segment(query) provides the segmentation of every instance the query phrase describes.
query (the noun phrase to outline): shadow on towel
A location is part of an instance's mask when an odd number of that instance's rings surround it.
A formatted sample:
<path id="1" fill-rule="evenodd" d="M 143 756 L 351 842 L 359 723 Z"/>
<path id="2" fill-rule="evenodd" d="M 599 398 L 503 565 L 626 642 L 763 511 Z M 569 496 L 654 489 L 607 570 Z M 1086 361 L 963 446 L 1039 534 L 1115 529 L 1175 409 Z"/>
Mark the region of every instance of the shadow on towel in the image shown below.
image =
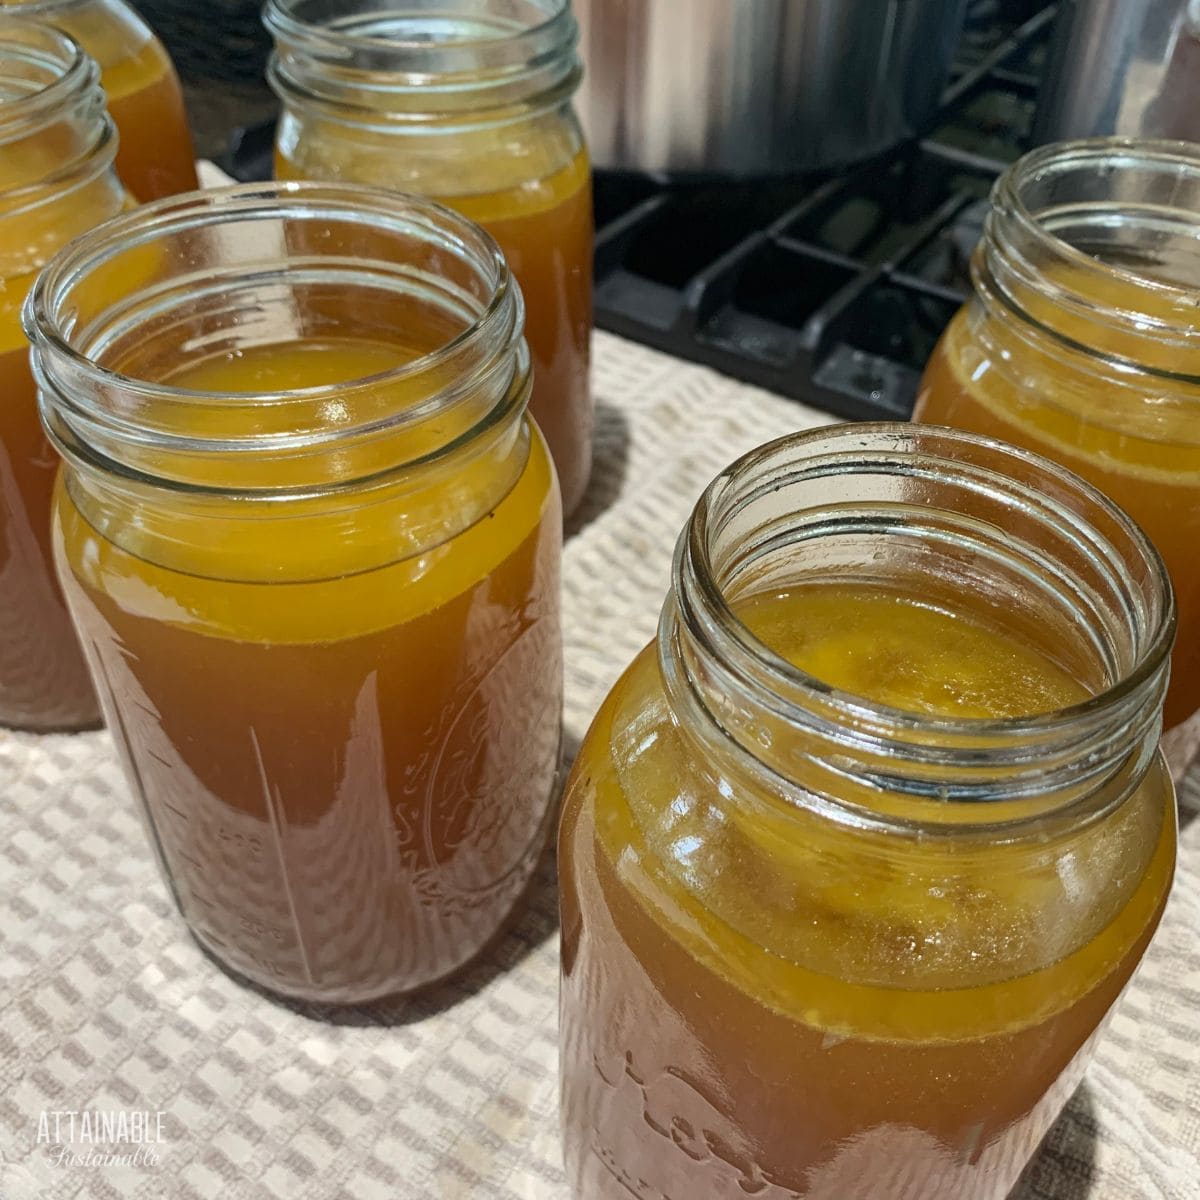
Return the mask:
<path id="1" fill-rule="evenodd" d="M 1088 1083 L 1085 1079 L 1071 1098 L 1024 1173 L 1020 1182 L 1010 1195 L 1009 1200 L 1083 1200 L 1092 1195 L 1096 1176 L 1095 1162 L 1098 1127 Z"/>
<path id="2" fill-rule="evenodd" d="M 630 442 L 630 435 L 627 417 L 618 409 L 600 400 L 596 406 L 593 442 L 593 467 L 588 487 L 577 509 L 566 522 L 565 537 L 574 536 L 610 508 L 619 497 L 627 472 Z"/>

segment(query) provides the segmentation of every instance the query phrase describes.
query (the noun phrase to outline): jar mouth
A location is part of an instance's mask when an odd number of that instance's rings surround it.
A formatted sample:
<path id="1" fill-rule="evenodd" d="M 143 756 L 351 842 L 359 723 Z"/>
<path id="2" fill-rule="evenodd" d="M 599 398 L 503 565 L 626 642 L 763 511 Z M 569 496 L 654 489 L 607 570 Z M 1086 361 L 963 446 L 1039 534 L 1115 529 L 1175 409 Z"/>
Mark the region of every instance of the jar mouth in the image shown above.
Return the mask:
<path id="1" fill-rule="evenodd" d="M 994 440 L 939 427 L 880 423 L 820 428 L 771 442 L 733 463 L 703 494 L 676 548 L 671 593 L 659 627 L 659 660 L 670 701 L 713 741 L 773 770 L 787 788 L 798 778 L 786 741 L 804 746 L 802 773 L 852 778 L 878 791 L 937 801 L 1021 801 L 1079 784 L 1081 760 L 1088 780 L 1110 779 L 1133 760 L 1147 762 L 1157 744 L 1175 626 L 1174 600 L 1165 566 L 1153 545 L 1132 519 L 1079 477 L 1041 457 Z M 1061 642 L 1075 659 L 1092 663 L 1098 678 L 1086 700 L 1051 711 L 993 718 L 915 713 L 834 687 L 784 658 L 740 620 L 732 601 L 815 579 L 890 582 L 894 566 L 928 589 L 918 597 L 945 595 L 949 612 L 957 595 L 984 596 L 998 615 L 1021 615 L 1021 629 L 1036 629 L 1048 659 Z M 843 809 L 836 786 L 827 797 L 834 809 Z"/>
<path id="2" fill-rule="evenodd" d="M 43 23 L 0 12 L 0 152 L 12 161 L 7 180 L 0 188 L 0 217 L 6 218 L 42 209 L 48 222 L 57 220 L 46 208 L 94 179 L 110 166 L 116 154 L 117 132 L 105 106 L 98 65 L 71 37 Z M 19 241 L 0 250 L 20 253 L 23 246 Z M 27 231 L 27 242 L 35 238 Z"/>
<path id="3" fill-rule="evenodd" d="M 1190 358 L 1185 371 L 1158 362 L 1154 349 L 1178 350 L 1190 356 L 1200 354 L 1200 322 L 1196 318 L 1200 285 L 1200 146 L 1180 141 L 1102 137 L 1056 143 L 1033 150 L 1011 165 L 996 183 L 982 241 L 972 264 L 977 287 L 986 294 L 995 294 L 1021 318 L 1076 351 L 1146 373 L 1190 383 L 1200 383 L 1200 364 Z M 1031 311 L 1030 296 L 1047 296 L 1056 307 L 1044 313 Z M 1056 319 L 1065 311 L 1087 332 L 1076 337 Z M 1105 332 L 1117 335 L 1117 349 L 1103 345 Z M 1136 352 L 1139 346 L 1152 347 L 1146 356 Z"/>
<path id="4" fill-rule="evenodd" d="M 568 0 L 510 0 L 502 4 L 492 0 L 376 0 L 349 14 L 330 0 L 268 0 L 263 13 L 264 24 L 273 35 L 335 62 L 351 63 L 359 57 L 397 75 L 412 74 L 415 84 L 439 75 L 472 74 L 488 69 L 525 67 L 548 52 L 560 54 L 573 48 L 579 35 Z"/>
<path id="5" fill-rule="evenodd" d="M 489 234 L 460 214 L 428 199 L 357 185 L 296 182 L 231 186 L 168 197 L 109 220 L 67 246 L 46 265 L 24 303 L 21 322 L 32 344 L 44 415 L 60 418 L 91 444 L 98 434 L 119 460 L 119 447 L 133 444 L 169 455 L 284 455 L 388 436 L 429 423 L 483 390 L 492 402 L 470 410 L 428 457 L 447 454 L 523 406 L 527 397 L 523 302 L 502 253 Z M 251 303 L 281 303 L 276 293 L 294 276 L 300 285 L 345 286 L 371 296 L 421 288 L 455 314 L 455 326 L 440 343 L 389 369 L 305 387 L 202 390 L 104 363 L 111 347 L 137 341 L 141 329 L 158 321 L 173 334 L 172 314 L 246 290 Z M 189 429 L 188 414 L 232 409 L 249 414 L 296 414 L 296 423 L 225 436 L 202 436 Z M 328 424 L 320 413 L 356 411 L 355 401 L 404 387 L 407 401 L 400 409 L 371 408 L 369 417 Z M 217 309 L 214 326 L 187 343 L 204 346 L 239 327 L 238 311 Z M 404 259 L 404 246 L 428 248 L 428 260 Z M 126 288 L 126 294 L 96 296 L 115 282 Z M 124 278 L 131 269 L 144 275 L 129 286 Z M 462 265 L 458 277 L 449 278 L 451 262 Z"/>
<path id="6" fill-rule="evenodd" d="M 1031 733 L 1081 720 L 1140 690 L 1161 671 L 1170 654 L 1175 630 L 1175 606 L 1168 571 L 1155 546 L 1131 517 L 1085 480 L 1046 458 L 997 440 L 940 426 L 910 427 L 884 422 L 818 428 L 778 439 L 744 455 L 712 483 L 698 504 L 687 532 L 687 550 L 714 620 L 719 623 L 722 633 L 789 685 L 814 698 L 830 699 L 861 715 L 873 716 L 882 724 L 971 738 L 982 733 Z M 952 717 L 910 712 L 835 688 L 781 657 L 747 628 L 730 606 L 713 560 L 714 532 L 729 515 L 721 510 L 738 503 L 737 487 L 745 477 L 775 469 L 785 455 L 789 471 L 796 459 L 806 459 L 798 468 L 813 478 L 847 475 L 852 463 L 893 471 L 924 472 L 930 465 L 915 460 L 906 468 L 901 460 L 917 451 L 932 461 L 962 471 L 973 448 L 1012 467 L 1033 469 L 1046 489 L 1073 494 L 1120 529 L 1165 598 L 1132 668 L 1107 688 L 1074 705 L 1053 711 L 1005 718 Z M 991 465 L 985 473 L 998 480 L 1006 478 Z"/>
<path id="7" fill-rule="evenodd" d="M 520 53 L 513 43 L 526 40 L 531 44 L 545 39 L 547 31 L 565 28 L 571 11 L 569 0 L 449 0 L 380 0 L 358 6 L 358 11 L 345 15 L 344 7 L 325 0 L 267 0 L 263 21 L 274 31 L 318 36 L 328 35 L 342 47 L 349 44 L 390 52 L 411 50 L 419 55 L 470 46 L 473 52 L 481 45 L 504 44 L 506 56 L 515 60 Z"/>
<path id="8" fill-rule="evenodd" d="M 95 62 L 71 37 L 46 24 L 0 12 L 0 146 L 16 137 L 25 137 L 47 122 L 60 116 L 69 106 L 82 100 L 91 92 L 99 93 L 99 70 Z"/>
<path id="9" fill-rule="evenodd" d="M 355 113 L 358 120 L 421 120 L 502 112 L 513 105 L 545 107 L 559 103 L 573 92 L 582 73 L 575 52 L 580 32 L 568 0 L 371 0 L 349 14 L 334 0 L 268 0 L 262 19 L 277 43 L 268 68 L 268 81 L 284 99 L 295 98 L 328 107 L 331 112 Z"/>

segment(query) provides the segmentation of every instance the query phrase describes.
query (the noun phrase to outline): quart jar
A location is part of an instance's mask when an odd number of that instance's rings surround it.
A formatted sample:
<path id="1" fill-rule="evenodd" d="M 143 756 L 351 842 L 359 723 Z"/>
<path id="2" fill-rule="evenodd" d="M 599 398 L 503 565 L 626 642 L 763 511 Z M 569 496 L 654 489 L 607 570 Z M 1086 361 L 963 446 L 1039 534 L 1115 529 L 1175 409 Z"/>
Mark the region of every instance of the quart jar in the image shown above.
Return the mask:
<path id="1" fill-rule="evenodd" d="M 95 695 L 53 571 L 50 548 L 50 512 L 57 462 L 39 423 L 28 345 L 21 330 L 20 307 L 40 267 L 61 246 L 102 219 L 120 212 L 128 201 L 112 164 L 117 136 L 106 112 L 96 64 L 68 37 L 45 25 L 0 13 L 0 398 L 0 666 L 0 724 L 34 730 L 69 730 L 96 724 L 100 717 Z"/>
<path id="2" fill-rule="evenodd" d="M 435 197 L 482 224 L 498 241 L 525 296 L 534 379 L 531 410 L 546 438 L 558 471 L 566 514 L 571 514 L 583 495 L 591 468 L 593 413 L 589 382 L 593 229 L 589 160 L 571 101 L 581 75 L 576 49 L 578 31 L 568 0 L 364 0 L 349 11 L 337 0 L 267 0 L 264 19 L 276 42 L 268 79 L 283 103 L 275 150 L 278 178 L 358 181 Z"/>
<path id="3" fill-rule="evenodd" d="M 468 220 L 426 201 L 349 186 L 283 184 L 196 193 L 147 206 L 82 238 L 45 268 L 25 308 L 46 427 L 65 461 L 53 529 L 59 571 L 116 741 L 166 876 L 192 933 L 218 960 L 265 988 L 304 1000 L 344 1004 L 414 989 L 454 972 L 480 951 L 517 905 L 545 844 L 559 743 L 562 678 L 559 614 L 560 501 L 545 444 L 525 414 L 530 377 L 520 295 L 494 242 Z"/>
<path id="4" fill-rule="evenodd" d="M 1002 1200 L 1079 1079 L 1104 1020 L 1145 951 L 1167 899 L 1175 853 L 1175 797 L 1157 746 L 1174 619 L 1170 586 L 1158 556 L 1134 523 L 1079 479 L 1044 460 L 1000 443 L 935 428 L 884 424 L 834 427 L 783 439 L 741 458 L 707 489 L 681 536 L 658 634 L 605 700 L 582 746 L 568 786 L 559 846 L 563 943 L 561 1082 L 567 1170 L 574 1195 L 599 1200 L 644 1196 L 833 1200 Z"/>
<path id="5" fill-rule="evenodd" d="M 168 53 L 147 24 L 125 0 L 0 0 L 1 6 L 52 24 L 75 39 L 100 65 L 109 110 L 121 134 L 116 168 L 137 200 L 147 201 L 197 187 L 194 157 L 181 86 Z"/>
<path id="6" fill-rule="evenodd" d="M 984 232 L 972 262 L 974 295 L 949 325 L 928 365 L 920 389 L 916 419 L 978 431 L 1044 453 L 1088 479 L 1129 512 L 1150 535 L 1169 566 L 1178 602 L 1179 629 L 1164 722 L 1169 730 L 1200 709 L 1200 573 L 1194 560 L 1200 523 L 1200 148 L 1186 143 L 1097 139 L 1043 146 L 1016 162 L 996 183 Z"/>

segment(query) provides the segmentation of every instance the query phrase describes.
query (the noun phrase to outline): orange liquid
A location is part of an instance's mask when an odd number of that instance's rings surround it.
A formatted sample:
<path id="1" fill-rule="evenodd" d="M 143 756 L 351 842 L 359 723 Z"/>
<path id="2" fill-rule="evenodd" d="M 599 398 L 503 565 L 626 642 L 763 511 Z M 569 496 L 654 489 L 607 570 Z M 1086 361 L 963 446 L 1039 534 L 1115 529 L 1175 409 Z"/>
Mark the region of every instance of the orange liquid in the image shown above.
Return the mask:
<path id="1" fill-rule="evenodd" d="M 120 132 L 117 171 L 135 197 L 144 202 L 198 188 L 193 145 L 187 121 L 181 86 L 166 51 L 155 41 L 148 42 L 135 56 L 107 66 L 102 74 L 110 112 Z"/>
<path id="2" fill-rule="evenodd" d="M 1172 662 L 1171 684 L 1164 711 L 1165 727 L 1171 729 L 1200 709 L 1200 575 L 1193 550 L 1200 541 L 1200 413 L 1199 398 L 1173 412 L 1150 402 L 1140 402 L 1095 379 L 1083 388 L 1047 356 L 1037 356 L 999 329 L 993 330 L 999 347 L 1006 346 L 1024 378 L 1017 383 L 1009 366 L 973 343 L 965 309 L 954 318 L 931 358 L 922 381 L 915 419 L 993 436 L 1050 457 L 1090 481 L 1138 521 L 1163 556 L 1173 581 L 1178 609 L 1178 631 Z"/>
<path id="3" fill-rule="evenodd" d="M 568 165 L 540 179 L 494 191 L 468 192 L 427 185 L 420 177 L 397 179 L 396 186 L 430 195 L 481 224 L 499 244 L 521 288 L 526 306 L 526 335 L 533 363 L 534 381 L 530 410 L 545 436 L 559 476 L 564 512 L 570 514 L 582 498 L 591 472 L 593 413 L 589 379 L 592 288 L 593 219 L 589 161 L 581 150 Z M 280 179 L 340 179 L 379 184 L 390 182 L 386 168 L 390 151 L 380 148 L 381 163 L 365 153 L 341 163 L 333 170 L 319 143 L 301 147 L 302 159 L 277 154 L 275 175 Z"/>
<path id="4" fill-rule="evenodd" d="M 58 461 L 43 432 L 37 412 L 36 390 L 29 363 L 29 348 L 20 325 L 20 309 L 41 265 L 61 246 L 96 222 L 118 213 L 128 200 L 110 171 L 87 180 L 84 166 L 80 177 L 65 187 L 60 173 L 78 164 L 81 136 L 73 123 L 64 120 L 5 147 L 0 156 L 0 194 L 17 188 L 29 198 L 0 220 L 0 601 L 0 724 L 35 730 L 82 728 L 99 722 L 99 708 L 54 574 L 50 552 L 50 509 Z"/>
<path id="5" fill-rule="evenodd" d="M 0 520 L 0 724 L 36 730 L 81 728 L 99 722 L 99 707 L 50 561 L 50 510 L 58 459 L 46 439 L 37 414 L 35 385 L 29 369 L 27 346 L 2 348 L 13 339 L 0 333 Z"/>
<path id="6" fill-rule="evenodd" d="M 116 169 L 135 199 L 144 202 L 197 188 L 195 158 L 180 83 L 167 51 L 142 22 L 121 6 L 84 1 L 53 11 L 47 19 L 77 40 L 98 63 L 110 113 L 120 134 Z"/>
<path id="7" fill-rule="evenodd" d="M 530 407 L 549 445 L 559 475 L 565 513 L 570 513 L 583 497 L 591 470 L 593 417 L 589 378 L 592 287 L 593 220 L 590 172 L 586 156 L 581 153 L 565 172 L 535 185 L 545 196 L 546 208 L 506 214 L 506 196 L 457 195 L 439 198 L 484 226 L 496 238 L 521 288 L 527 308 L 526 334 L 534 366 L 534 387 Z"/>
<path id="8" fill-rule="evenodd" d="M 1132 805 L 1033 867 L 1024 850 L 981 842 L 948 850 L 935 840 L 881 847 L 804 813 L 754 807 L 748 777 L 721 778 L 719 764 L 701 762 L 665 710 L 653 647 L 633 663 L 597 715 L 569 781 L 559 842 L 563 948 L 561 1088 L 567 1171 L 574 1195 L 592 1200 L 759 1197 L 769 1200 L 1002 1200 L 1083 1072 L 1094 1037 L 1144 951 L 1165 903 L 1175 857 L 1172 792 L 1162 766 L 1155 766 Z M 755 599 L 738 611 L 751 629 L 784 656 L 828 682 L 916 712 L 966 714 L 1028 712 L 1080 698 L 1081 688 L 1037 652 L 987 624 L 851 586 L 822 585 Z M 1083 872 L 1073 880 L 1096 898 L 1074 902 L 1057 869 L 1064 860 Z M 1122 879 L 1114 856 L 1126 855 L 1132 878 Z"/>
<path id="9" fill-rule="evenodd" d="M 353 1002 L 421 986 L 460 968 L 491 939 L 523 891 L 543 846 L 558 750 L 561 671 L 558 613 L 559 512 L 545 446 L 534 434 L 515 483 L 478 521 L 413 555 L 355 566 L 332 518 L 298 512 L 293 524 L 234 519 L 204 534 L 204 520 L 220 520 L 222 508 L 189 514 L 167 564 L 118 523 L 112 540 L 96 527 L 107 519 L 74 487 L 60 492 L 57 538 L 71 609 L 84 638 L 108 718 L 183 914 L 199 941 L 230 967 L 273 990 L 315 1001 Z M 170 374 L 174 385 L 218 391 L 313 385 L 375 373 L 410 357 L 397 346 L 330 341 L 260 346 Z M 413 495 L 400 492 L 354 512 L 354 537 L 399 546 Z M 167 536 L 184 515 L 163 511 L 146 516 Z"/>

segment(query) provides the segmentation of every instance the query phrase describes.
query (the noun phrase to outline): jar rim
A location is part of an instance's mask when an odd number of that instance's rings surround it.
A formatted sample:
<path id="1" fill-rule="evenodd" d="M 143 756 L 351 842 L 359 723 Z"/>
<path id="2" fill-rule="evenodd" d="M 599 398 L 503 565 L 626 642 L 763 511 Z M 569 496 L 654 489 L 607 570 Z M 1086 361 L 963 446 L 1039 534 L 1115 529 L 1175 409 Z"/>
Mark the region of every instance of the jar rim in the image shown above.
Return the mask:
<path id="1" fill-rule="evenodd" d="M 70 461 L 150 485 L 210 494 L 270 499 L 354 491 L 382 485 L 468 448 L 482 454 L 525 409 L 529 394 L 528 352 L 523 339 L 524 309 L 520 291 L 494 238 L 461 214 L 426 198 L 354 184 L 286 181 L 203 190 L 165 198 L 107 221 L 64 248 L 43 269 L 21 308 L 44 424 L 57 449 Z M 124 297 L 101 297 L 97 315 L 81 319 L 71 303 L 93 273 L 147 245 L 188 246 L 174 239 L 255 221 L 329 223 L 343 233 L 365 228 L 430 250 L 432 268 L 399 255 L 339 251 L 336 239 L 324 270 L 302 251 L 297 286 L 345 280 L 350 286 L 412 296 L 456 316 L 458 323 L 436 347 L 385 371 L 311 387 L 228 391 L 179 387 L 100 364 L 105 337 L 128 337 L 145 319 L 162 317 L 164 295 L 181 304 L 194 295 L 218 297 L 229 294 L 230 280 L 252 282 L 293 262 L 291 249 L 259 251 L 258 238 L 248 242 L 248 259 L 238 248 L 223 270 L 219 255 L 212 265 L 215 282 L 206 287 L 186 272 L 208 265 L 181 261 L 183 273 L 169 274 L 146 293 L 136 281 Z M 252 414 L 281 405 L 284 423 L 251 420 L 234 432 L 205 435 L 188 414 L 218 408 Z M 323 464 L 335 473 L 275 483 L 259 465 L 279 455 Z M 190 463 L 218 452 L 240 463 L 229 482 L 216 483 L 191 471 Z M 397 454 L 381 465 L 349 451 L 387 439 Z M 436 269 L 437 255 L 456 256 L 466 271 L 466 284 Z M 403 455 L 397 435 L 424 429 L 435 435 Z M 216 329 L 236 329 L 240 321 L 222 312 Z M 357 415 L 331 424 L 322 414 L 332 411 Z M 76 345 L 75 332 L 90 329 L 88 345 Z M 404 404 L 387 402 L 392 394 L 404 396 Z"/>
<path id="2" fill-rule="evenodd" d="M 117 383 L 131 395 L 197 402 L 234 396 L 263 406 L 346 395 L 347 390 L 404 380 L 435 368 L 481 337 L 510 301 L 516 287 L 500 247 L 487 231 L 449 207 L 428 198 L 364 185 L 307 181 L 280 181 L 271 183 L 251 183 L 204 189 L 163 198 L 104 221 L 54 256 L 39 275 L 24 304 L 22 318 L 27 338 L 45 343 L 87 377 L 104 384 Z M 425 219 L 432 230 L 439 223 L 463 243 L 474 242 L 476 249 L 494 270 L 496 281 L 487 304 L 472 323 L 439 347 L 390 370 L 340 382 L 303 388 L 218 393 L 140 379 L 98 364 L 73 346 L 60 329 L 52 310 L 54 296 L 77 280 L 114 245 L 146 244 L 159 236 L 189 227 L 197 217 L 210 214 L 222 223 L 242 216 L 281 215 L 320 202 L 344 215 L 354 212 L 405 219 Z"/>
<path id="3" fill-rule="evenodd" d="M 386 129 L 434 123 L 443 129 L 497 126 L 555 108 L 571 96 L 583 73 L 576 53 L 580 29 L 568 0 L 516 0 L 528 10 L 527 21 L 513 16 L 496 0 L 376 0 L 350 15 L 323 11 L 324 0 L 268 0 L 262 18 L 276 44 L 267 69 L 267 81 L 284 102 L 313 105 L 335 119 Z M 376 27 L 390 20 L 403 27 L 384 37 Z"/>
<path id="4" fill-rule="evenodd" d="M 46 23 L 0 11 L 0 74 L 5 57 L 55 72 L 47 83 L 26 95 L 0 103 L 0 142 L 28 129 L 99 85 L 99 68 L 92 58 L 75 39 Z"/>
<path id="5" fill-rule="evenodd" d="M 1176 619 L 1174 594 L 1165 562 L 1145 532 L 1127 513 L 1082 477 L 1043 456 L 996 439 L 943 426 L 886 422 L 868 422 L 820 427 L 783 436 L 754 449 L 730 464 L 705 490 L 681 536 L 673 570 L 674 589 L 680 590 L 685 558 L 689 558 L 710 617 L 719 625 L 722 636 L 758 661 L 784 684 L 808 697 L 845 706 L 846 710 L 900 729 L 915 729 L 957 737 L 1034 734 L 1083 722 L 1142 690 L 1164 667 L 1172 649 Z M 1047 712 L 1004 718 L 933 716 L 901 709 L 833 687 L 788 661 L 752 633 L 737 616 L 714 575 L 708 523 L 723 490 L 771 464 L 784 452 L 792 456 L 820 448 L 828 457 L 879 456 L 869 443 L 899 433 L 914 440 L 969 450 L 983 450 L 1038 472 L 1044 479 L 1070 491 L 1117 523 L 1148 567 L 1164 600 L 1157 623 L 1132 669 L 1110 685 L 1073 705 Z M 964 460 L 946 455 L 944 462 L 955 466 Z"/>
<path id="6" fill-rule="evenodd" d="M 1197 288 L 1140 272 L 1124 264 L 1101 261 L 1048 230 L 1026 203 L 1022 187 L 1051 168 L 1065 169 L 1102 162 L 1111 168 L 1113 158 L 1126 158 L 1146 164 L 1174 165 L 1200 176 L 1200 145 L 1182 140 L 1132 138 L 1125 135 L 1076 139 L 1048 144 L 1029 151 L 1006 169 L 996 182 L 996 199 L 1009 207 L 1026 228 L 1074 264 L 1105 274 L 1115 273 L 1154 292 L 1180 294 L 1195 299 Z M 1196 225 L 1200 231 L 1200 213 L 1195 213 Z"/>
<path id="7" fill-rule="evenodd" d="M 1071 207 L 1068 198 L 1060 199 L 1051 209 L 1039 211 L 1028 201 L 1031 189 L 1076 175 L 1083 181 L 1120 180 L 1125 190 L 1114 187 L 1112 197 L 1087 200 L 1091 220 L 1113 229 L 1112 215 L 1131 228 L 1168 219 L 1183 230 L 1193 226 L 1200 237 L 1200 211 L 1177 203 L 1159 202 L 1137 194 L 1132 186 L 1140 170 L 1150 185 L 1156 178 L 1190 180 L 1195 193 L 1200 193 L 1200 146 L 1182 141 L 1115 136 L 1077 139 L 1034 148 L 1010 165 L 995 183 L 982 237 L 971 264 L 977 292 L 998 297 L 1016 316 L 1070 350 L 1128 369 L 1190 385 L 1200 383 L 1200 369 L 1178 370 L 1100 345 L 1105 329 L 1120 333 L 1147 346 L 1154 343 L 1180 348 L 1190 356 L 1200 349 L 1200 325 L 1195 318 L 1200 283 L 1177 282 L 1127 262 L 1106 258 L 1080 248 L 1047 224 L 1047 218 Z M 1081 319 L 1097 336 L 1082 339 L 1030 313 L 1021 298 L 1021 291 L 1048 291 L 1058 305 Z M 1122 288 L 1119 304 L 1097 302 L 1106 281 L 1119 280 Z M 1060 278 L 1054 266 L 1065 268 Z"/>
<path id="8" fill-rule="evenodd" d="M 392 60 L 389 73 L 401 75 L 411 72 L 418 82 L 428 83 L 431 76 L 477 73 L 482 65 L 493 68 L 521 66 L 548 52 L 560 54 L 575 46 L 579 32 L 569 0 L 525 0 L 530 6 L 540 8 L 540 19 L 521 22 L 513 17 L 501 23 L 493 11 L 497 6 L 494 0 L 434 0 L 426 16 L 423 6 L 410 0 L 378 0 L 373 8 L 333 20 L 313 20 L 302 15 L 302 10 L 315 0 L 268 0 L 263 11 L 263 23 L 276 38 L 286 38 L 334 62 L 344 61 L 354 51 L 384 56 Z M 491 16 L 494 33 L 488 34 L 481 25 L 472 36 L 439 39 L 427 35 L 406 38 L 358 32 L 355 26 L 391 15 L 404 18 L 419 26 L 421 19 L 441 22 Z"/>
<path id="9" fill-rule="evenodd" d="M 744 455 L 718 476 L 700 498 L 676 545 L 670 591 L 661 613 L 656 650 L 667 705 L 713 769 L 767 782 L 760 803 L 816 811 L 844 826 L 952 838 L 967 830 L 1007 839 L 1049 829 L 1047 821 L 1076 825 L 1098 819 L 1130 796 L 1150 769 L 1158 749 L 1175 622 L 1175 602 L 1163 560 L 1129 516 L 1066 468 L 999 441 L 932 425 L 873 423 L 828 426 L 780 438 Z M 807 572 L 813 579 L 846 579 L 885 586 L 890 578 L 928 579 L 932 596 L 971 594 L 1038 630 L 1038 645 L 1050 657 L 1063 637 L 1096 690 L 1083 701 L 1054 710 L 1007 717 L 963 717 L 908 711 L 832 686 L 785 659 L 738 617 L 732 601 L 777 587 L 802 585 Z M 957 612 L 951 598 L 939 606 Z"/>

